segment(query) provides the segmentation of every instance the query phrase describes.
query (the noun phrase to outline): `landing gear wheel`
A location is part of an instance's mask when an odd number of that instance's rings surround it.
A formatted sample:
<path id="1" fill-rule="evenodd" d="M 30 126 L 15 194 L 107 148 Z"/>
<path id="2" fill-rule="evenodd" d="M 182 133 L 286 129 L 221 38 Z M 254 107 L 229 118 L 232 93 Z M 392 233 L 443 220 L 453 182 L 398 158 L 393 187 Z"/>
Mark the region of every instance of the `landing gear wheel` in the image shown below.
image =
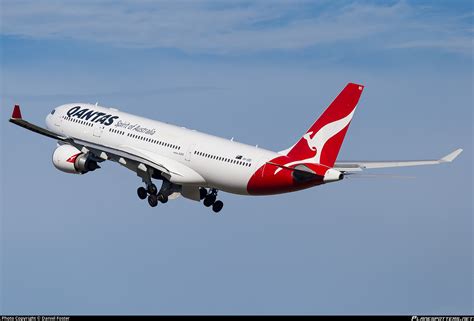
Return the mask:
<path id="1" fill-rule="evenodd" d="M 158 204 L 158 199 L 157 195 L 153 195 L 153 194 L 148 196 L 148 202 L 151 207 L 156 207 Z"/>
<path id="2" fill-rule="evenodd" d="M 201 200 L 205 199 L 207 195 L 207 191 L 206 189 L 201 187 L 199 190 L 200 194 L 200 200 Z"/>
<path id="3" fill-rule="evenodd" d="M 220 201 L 216 201 L 213 205 L 212 208 L 215 213 L 219 213 L 222 209 L 224 205 L 222 201 L 218 200 Z"/>
<path id="4" fill-rule="evenodd" d="M 157 189 L 156 185 L 152 184 L 151 183 L 148 187 L 148 193 L 151 195 L 156 195 L 158 190 Z"/>
<path id="5" fill-rule="evenodd" d="M 206 207 L 210 207 L 211 206 L 215 203 L 216 199 L 216 196 L 211 194 L 211 195 L 206 196 L 206 197 L 203 202 Z"/>
<path id="6" fill-rule="evenodd" d="M 143 187 L 139 187 L 137 190 L 138 197 L 142 200 L 146 199 L 148 194 L 146 189 Z"/>
<path id="7" fill-rule="evenodd" d="M 165 195 L 160 193 L 158 196 L 158 200 L 162 203 L 164 204 L 168 202 L 168 196 Z"/>

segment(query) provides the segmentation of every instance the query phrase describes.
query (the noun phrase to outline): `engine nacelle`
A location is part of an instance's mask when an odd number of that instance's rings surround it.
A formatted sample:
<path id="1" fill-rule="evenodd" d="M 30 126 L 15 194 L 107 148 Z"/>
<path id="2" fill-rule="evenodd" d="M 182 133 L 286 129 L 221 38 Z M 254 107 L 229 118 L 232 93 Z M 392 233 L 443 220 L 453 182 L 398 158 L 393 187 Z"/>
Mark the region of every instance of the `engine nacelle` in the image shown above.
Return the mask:
<path id="1" fill-rule="evenodd" d="M 91 158 L 90 155 L 82 153 L 81 151 L 74 147 L 70 145 L 62 145 L 57 147 L 53 154 L 53 159 L 52 157 L 53 165 L 59 170 L 67 173 L 76 174 L 84 174 L 90 171 L 94 171 L 95 169 L 100 168 L 96 161 Z"/>

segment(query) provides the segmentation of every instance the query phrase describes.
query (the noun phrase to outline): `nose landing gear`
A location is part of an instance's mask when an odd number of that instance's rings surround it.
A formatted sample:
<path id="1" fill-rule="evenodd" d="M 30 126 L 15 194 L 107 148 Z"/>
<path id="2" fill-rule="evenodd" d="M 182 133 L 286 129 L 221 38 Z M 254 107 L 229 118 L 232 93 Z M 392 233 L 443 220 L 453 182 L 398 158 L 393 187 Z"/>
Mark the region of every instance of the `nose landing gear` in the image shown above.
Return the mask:
<path id="1" fill-rule="evenodd" d="M 205 188 L 201 188 L 200 191 L 201 199 L 204 199 L 203 205 L 207 207 L 211 207 L 212 205 L 212 209 L 215 213 L 219 213 L 222 209 L 224 205 L 222 201 L 218 200 L 217 199 L 217 195 L 218 191 L 215 189 L 211 189 L 207 194 L 207 190 Z"/>
<path id="2" fill-rule="evenodd" d="M 222 201 L 219 200 L 214 203 L 212 208 L 215 213 L 219 213 L 222 209 L 224 205 Z"/>

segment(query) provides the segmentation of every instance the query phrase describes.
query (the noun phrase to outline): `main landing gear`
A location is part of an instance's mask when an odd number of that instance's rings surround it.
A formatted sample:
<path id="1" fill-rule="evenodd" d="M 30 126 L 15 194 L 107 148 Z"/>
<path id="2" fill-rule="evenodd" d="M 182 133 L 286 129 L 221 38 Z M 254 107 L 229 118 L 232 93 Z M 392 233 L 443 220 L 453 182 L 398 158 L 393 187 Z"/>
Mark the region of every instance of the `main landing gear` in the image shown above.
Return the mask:
<path id="1" fill-rule="evenodd" d="M 147 199 L 148 203 L 151 207 L 156 207 L 160 203 L 167 203 L 169 196 L 175 193 L 180 191 L 180 187 L 169 182 L 170 181 L 163 180 L 163 186 L 158 190 L 156 186 L 151 181 L 151 179 L 144 180 L 146 187 L 139 187 L 137 190 L 137 194 L 140 199 L 143 200 Z M 199 190 L 200 194 L 200 198 L 203 202 L 206 207 L 212 207 L 212 209 L 215 213 L 219 213 L 223 209 L 224 205 L 222 201 L 218 200 L 217 199 L 218 190 L 214 188 L 210 189 L 202 188 L 202 186 Z"/>
<path id="2" fill-rule="evenodd" d="M 148 202 L 151 207 L 156 207 L 158 204 L 158 202 L 165 203 L 169 202 L 168 201 L 168 196 L 162 193 L 158 193 L 158 190 L 156 186 L 152 183 L 148 184 L 147 188 L 141 187 L 140 186 L 137 190 L 137 194 L 139 198 L 143 200 L 147 198 L 148 198 Z"/>
<path id="3" fill-rule="evenodd" d="M 200 188 L 200 196 L 201 200 L 204 200 L 203 204 L 207 207 L 211 207 L 212 205 L 212 209 L 215 213 L 219 213 L 222 209 L 224 205 L 222 201 L 218 200 L 217 199 L 217 195 L 218 191 L 215 189 L 210 189 L 209 192 L 204 188 Z"/>

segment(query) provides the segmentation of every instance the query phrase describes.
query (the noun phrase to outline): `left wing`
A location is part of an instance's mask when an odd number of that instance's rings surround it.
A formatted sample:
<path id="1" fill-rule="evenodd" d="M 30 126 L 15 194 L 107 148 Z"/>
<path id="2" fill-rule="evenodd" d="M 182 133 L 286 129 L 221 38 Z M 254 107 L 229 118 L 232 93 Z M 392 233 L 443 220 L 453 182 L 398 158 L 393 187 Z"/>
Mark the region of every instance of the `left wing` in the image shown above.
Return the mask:
<path id="1" fill-rule="evenodd" d="M 361 171 L 364 169 L 391 168 L 398 167 L 419 166 L 426 165 L 434 165 L 452 162 L 454 160 L 462 153 L 463 149 L 458 149 L 438 160 L 425 160 L 403 161 L 346 161 L 336 162 L 333 168 L 342 172 L 352 172 Z"/>
<path id="2" fill-rule="evenodd" d="M 158 170 L 162 176 L 171 182 L 179 185 L 186 184 L 199 186 L 206 183 L 203 177 L 198 173 L 187 166 L 167 157 L 131 146 L 123 144 L 115 147 L 106 146 L 70 137 L 59 135 L 45 128 L 33 124 L 23 119 L 21 115 L 20 107 L 15 105 L 12 115 L 9 121 L 16 125 L 50 138 L 69 144 L 84 152 L 90 151 L 100 159 L 105 160 L 112 159 L 127 167 L 127 163 L 142 164 L 137 168 L 146 172 L 146 166 Z M 195 190 L 192 194 L 196 194 Z"/>
<path id="3" fill-rule="evenodd" d="M 49 130 L 33 124 L 23 119 L 22 118 L 20 109 L 19 105 L 15 105 L 13 110 L 12 115 L 9 121 L 14 124 L 29 130 L 50 138 L 56 139 L 62 141 L 68 141 L 68 138 L 64 136 L 59 135 Z"/>

